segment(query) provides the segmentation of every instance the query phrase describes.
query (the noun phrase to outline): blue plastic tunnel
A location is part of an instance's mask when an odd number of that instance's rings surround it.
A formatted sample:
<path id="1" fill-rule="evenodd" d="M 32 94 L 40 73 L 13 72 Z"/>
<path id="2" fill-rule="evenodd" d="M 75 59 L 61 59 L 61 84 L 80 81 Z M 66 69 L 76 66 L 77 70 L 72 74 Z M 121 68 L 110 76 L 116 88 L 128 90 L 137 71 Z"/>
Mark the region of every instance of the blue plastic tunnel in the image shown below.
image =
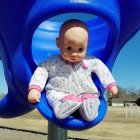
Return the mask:
<path id="1" fill-rule="evenodd" d="M 91 1 L 83 0 L 35 0 L 37 1 L 29 0 L 15 0 L 11 2 L 10 0 L 6 0 L 4 1 L 0 1 L 0 38 L 1 42 L 0 49 L 0 58 L 3 64 L 5 76 L 7 82 L 8 88 L 8 92 L 6 96 L 0 101 L 0 117 L 8 118 L 13 117 L 19 116 L 29 112 L 37 107 L 41 114 L 48 120 L 53 122 L 57 125 L 66 129 L 79 130 L 83 130 L 94 126 L 100 122 L 104 117 L 108 109 L 102 93 L 100 99 L 101 103 L 99 111 L 99 115 L 95 121 L 89 123 L 85 122 L 80 118 L 75 116 L 70 116 L 67 120 L 61 121 L 56 119 L 45 98 L 45 93 L 42 93 L 41 102 L 35 106 L 29 104 L 27 100 L 28 92 L 28 86 L 31 76 L 38 64 L 38 63 L 52 55 L 56 55 L 60 53 L 56 47 L 55 39 L 58 34 L 59 29 L 62 22 L 58 21 L 53 22 L 47 20 L 55 16 L 68 13 L 86 13 L 96 16 L 88 20 L 85 17 L 84 21 L 87 25 L 89 29 L 89 34 L 88 54 L 94 55 L 102 60 L 107 66 L 111 70 L 118 54 L 121 49 L 128 40 L 139 30 L 140 26 L 140 1 L 136 0 L 111 0 L 89 0 Z M 97 86 L 103 94 L 103 89 L 97 79 Z M 42 24 L 40 23 L 45 22 Z"/>

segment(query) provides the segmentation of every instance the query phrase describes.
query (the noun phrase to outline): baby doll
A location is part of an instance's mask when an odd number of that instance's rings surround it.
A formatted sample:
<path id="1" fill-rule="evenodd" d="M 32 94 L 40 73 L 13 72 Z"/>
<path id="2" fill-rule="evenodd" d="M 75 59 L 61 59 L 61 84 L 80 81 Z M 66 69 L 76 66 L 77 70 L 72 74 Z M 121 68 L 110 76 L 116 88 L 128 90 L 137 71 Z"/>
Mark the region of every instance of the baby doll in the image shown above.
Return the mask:
<path id="1" fill-rule="evenodd" d="M 116 83 L 110 72 L 107 67 L 103 63 L 103 62 L 96 58 L 87 56 L 86 55 L 87 46 L 88 42 L 88 30 L 86 25 L 80 20 L 73 19 L 67 21 L 61 26 L 58 39 L 56 37 L 56 42 L 57 46 L 60 50 L 60 56 L 55 56 L 44 62 L 38 66 L 33 75 L 29 84 L 29 88 L 28 101 L 31 103 L 39 102 L 41 92 L 45 86 L 46 93 L 46 97 L 48 101 L 54 112 L 55 116 L 59 119 L 64 119 L 77 110 L 78 110 L 83 119 L 90 121 L 94 120 L 98 114 L 98 109 L 100 105 L 99 97 L 99 92 L 93 81 L 91 77 L 92 72 L 96 73 L 104 87 L 113 95 L 117 94 L 118 89 L 117 88 Z M 46 83 L 47 80 L 47 85 Z"/>

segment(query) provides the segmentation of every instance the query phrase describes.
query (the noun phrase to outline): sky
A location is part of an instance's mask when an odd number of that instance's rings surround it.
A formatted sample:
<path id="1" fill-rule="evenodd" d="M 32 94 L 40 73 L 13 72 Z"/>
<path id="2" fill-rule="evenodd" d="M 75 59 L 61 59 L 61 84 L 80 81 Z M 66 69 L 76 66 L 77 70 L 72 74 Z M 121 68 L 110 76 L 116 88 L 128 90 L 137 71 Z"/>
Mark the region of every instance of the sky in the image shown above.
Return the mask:
<path id="1" fill-rule="evenodd" d="M 140 89 L 140 30 L 132 39 L 127 42 L 127 43 L 123 48 L 119 54 L 116 60 L 113 68 L 112 73 L 118 85 L 124 88 L 131 88 Z M 4 77 L 4 73 L 2 63 L 0 60 L 0 94 L 1 92 L 6 94 L 7 92 L 7 85 Z M 91 17 L 89 14 L 89 19 L 92 18 L 93 18 L 93 16 Z M 79 15 L 82 16 L 79 18 L 83 17 L 83 15 Z M 69 18 L 71 17 L 67 16 L 65 16 Z M 60 17 L 56 17 L 59 19 L 60 19 Z"/>
<path id="2" fill-rule="evenodd" d="M 5 80 L 3 68 L 1 59 L 0 61 L 0 93 L 7 93 L 7 85 Z"/>
<path id="3" fill-rule="evenodd" d="M 112 72 L 119 86 L 126 88 L 133 88 L 140 89 L 140 30 L 132 39 L 127 42 L 127 43 L 123 48 L 119 54 L 117 58 Z"/>

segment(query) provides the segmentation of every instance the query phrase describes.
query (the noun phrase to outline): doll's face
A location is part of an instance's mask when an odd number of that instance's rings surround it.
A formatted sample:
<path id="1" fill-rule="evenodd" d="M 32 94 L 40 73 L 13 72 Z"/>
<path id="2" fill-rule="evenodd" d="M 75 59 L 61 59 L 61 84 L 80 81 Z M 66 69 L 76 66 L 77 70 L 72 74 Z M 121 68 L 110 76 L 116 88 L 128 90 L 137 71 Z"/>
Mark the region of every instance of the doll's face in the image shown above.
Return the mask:
<path id="1" fill-rule="evenodd" d="M 58 48 L 60 48 L 61 57 L 67 61 L 74 63 L 75 62 L 81 62 L 85 57 L 87 48 L 88 40 L 88 33 L 86 29 L 81 27 L 73 27 L 69 28 L 65 30 L 65 29 L 61 31 L 59 38 L 56 39 Z"/>

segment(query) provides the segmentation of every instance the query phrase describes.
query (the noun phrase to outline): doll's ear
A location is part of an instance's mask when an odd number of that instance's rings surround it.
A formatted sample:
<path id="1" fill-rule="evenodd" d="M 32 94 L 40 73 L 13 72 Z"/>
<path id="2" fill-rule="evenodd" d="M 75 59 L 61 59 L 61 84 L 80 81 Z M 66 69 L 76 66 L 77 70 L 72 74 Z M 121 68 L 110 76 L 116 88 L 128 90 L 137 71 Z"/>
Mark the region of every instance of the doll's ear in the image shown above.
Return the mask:
<path id="1" fill-rule="evenodd" d="M 57 47 L 60 48 L 60 40 L 57 36 L 56 41 Z"/>

